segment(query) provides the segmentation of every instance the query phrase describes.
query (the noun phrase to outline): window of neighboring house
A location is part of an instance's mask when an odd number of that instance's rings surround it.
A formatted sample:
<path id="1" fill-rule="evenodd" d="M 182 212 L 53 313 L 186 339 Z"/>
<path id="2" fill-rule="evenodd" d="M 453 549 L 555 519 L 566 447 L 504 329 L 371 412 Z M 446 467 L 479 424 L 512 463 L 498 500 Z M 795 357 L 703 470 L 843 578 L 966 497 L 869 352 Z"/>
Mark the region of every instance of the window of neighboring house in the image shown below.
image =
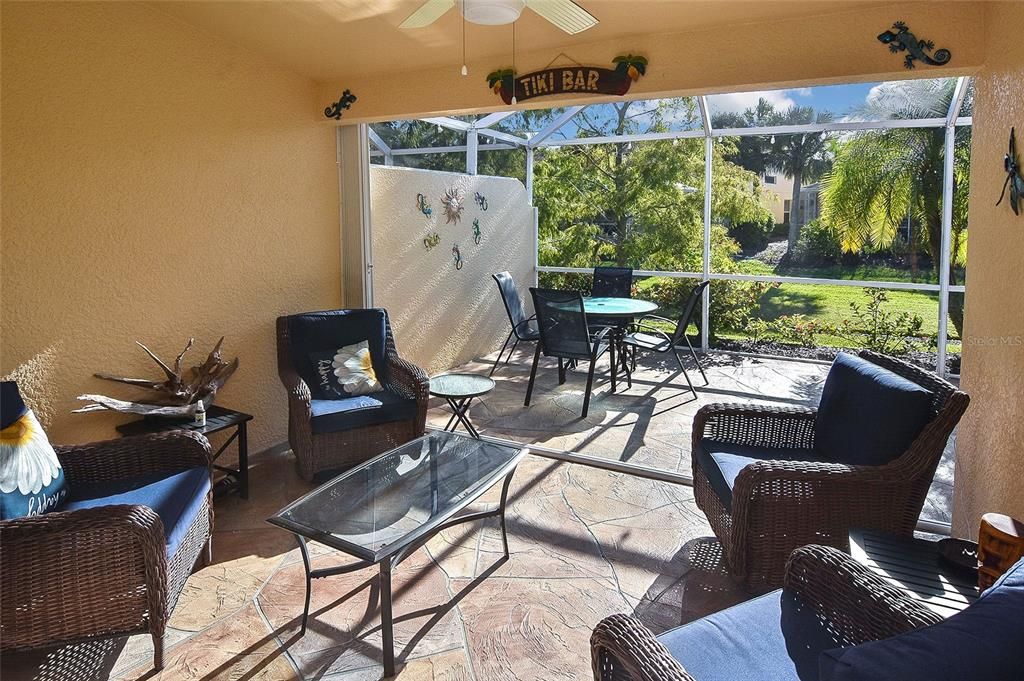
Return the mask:
<path id="1" fill-rule="evenodd" d="M 789 223 L 790 219 L 791 205 L 791 200 L 789 199 L 784 200 L 784 204 L 783 223 Z"/>
<path id="2" fill-rule="evenodd" d="M 770 175 L 766 175 L 765 174 L 764 179 L 765 184 L 776 184 L 776 176 Z"/>

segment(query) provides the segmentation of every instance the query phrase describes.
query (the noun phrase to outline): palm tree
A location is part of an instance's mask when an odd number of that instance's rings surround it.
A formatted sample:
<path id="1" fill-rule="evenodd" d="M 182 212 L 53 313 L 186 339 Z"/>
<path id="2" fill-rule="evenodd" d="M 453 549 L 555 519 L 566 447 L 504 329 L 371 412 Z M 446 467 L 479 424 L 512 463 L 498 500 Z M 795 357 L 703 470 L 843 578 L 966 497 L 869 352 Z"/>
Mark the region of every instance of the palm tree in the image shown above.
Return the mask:
<path id="1" fill-rule="evenodd" d="M 771 166 L 776 168 L 792 180 L 792 193 L 789 217 L 788 252 L 793 254 L 800 232 L 800 192 L 804 183 L 818 181 L 831 167 L 831 160 L 828 153 L 830 136 L 828 132 L 811 132 L 780 135 L 773 139 L 771 151 Z M 792 125 L 828 122 L 832 120 L 832 113 L 825 111 L 817 112 L 811 107 L 792 106 L 787 110 L 778 115 L 777 125 Z"/>
<path id="2" fill-rule="evenodd" d="M 945 129 L 939 128 L 902 128 L 858 132 L 839 145 L 831 172 L 825 177 L 822 194 L 823 218 L 836 229 L 845 251 L 856 252 L 868 247 L 886 247 L 892 244 L 899 226 L 908 215 L 921 227 L 921 239 L 931 258 L 936 275 L 941 264 L 943 186 Z M 955 79 L 907 81 L 875 91 L 866 106 L 856 114 L 861 118 L 875 120 L 946 118 L 954 95 Z M 962 264 L 965 252 L 969 171 L 969 127 L 957 128 L 955 148 L 952 234 L 949 278 L 952 285 L 957 283 L 956 266 Z M 949 314 L 957 331 L 962 334 L 963 306 L 962 296 L 950 296 Z"/>

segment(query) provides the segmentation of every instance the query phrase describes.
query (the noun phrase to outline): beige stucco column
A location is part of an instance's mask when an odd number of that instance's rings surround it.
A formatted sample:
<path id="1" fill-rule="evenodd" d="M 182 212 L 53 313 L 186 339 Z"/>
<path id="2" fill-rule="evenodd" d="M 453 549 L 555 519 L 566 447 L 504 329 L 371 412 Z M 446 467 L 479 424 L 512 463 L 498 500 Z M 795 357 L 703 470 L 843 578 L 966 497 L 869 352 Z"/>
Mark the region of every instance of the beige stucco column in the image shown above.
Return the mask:
<path id="1" fill-rule="evenodd" d="M 961 386 L 973 399 L 958 433 L 954 499 L 954 534 L 975 538 L 982 513 L 996 511 L 1024 518 L 1024 216 L 1015 216 L 1006 201 L 995 207 L 1005 175 L 1001 170 L 1011 126 L 1016 126 L 1019 148 L 1024 147 L 1024 91 L 1024 3 L 990 3 L 986 9 L 986 64 L 975 80 L 975 99 L 972 149 L 966 311 Z"/>

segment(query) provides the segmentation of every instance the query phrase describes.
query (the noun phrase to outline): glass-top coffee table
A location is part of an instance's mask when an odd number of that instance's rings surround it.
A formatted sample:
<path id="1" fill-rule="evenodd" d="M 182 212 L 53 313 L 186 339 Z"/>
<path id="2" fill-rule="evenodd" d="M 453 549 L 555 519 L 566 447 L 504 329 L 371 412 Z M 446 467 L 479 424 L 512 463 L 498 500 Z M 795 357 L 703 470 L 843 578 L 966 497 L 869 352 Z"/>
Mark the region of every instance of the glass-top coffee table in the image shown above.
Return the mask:
<path id="1" fill-rule="evenodd" d="M 379 565 L 384 675 L 392 676 L 395 672 L 392 609 L 391 572 L 398 564 L 443 528 L 488 517 L 499 516 L 505 557 L 509 557 L 505 518 L 507 492 L 517 464 L 529 450 L 494 443 L 438 430 L 378 456 L 328 482 L 283 509 L 267 521 L 292 532 L 298 541 L 306 572 L 306 593 L 300 636 L 306 632 L 312 579 L 345 573 Z M 306 541 L 313 540 L 355 557 L 358 561 L 342 566 L 312 570 Z M 502 491 L 498 508 L 458 514 L 503 478 Z"/>

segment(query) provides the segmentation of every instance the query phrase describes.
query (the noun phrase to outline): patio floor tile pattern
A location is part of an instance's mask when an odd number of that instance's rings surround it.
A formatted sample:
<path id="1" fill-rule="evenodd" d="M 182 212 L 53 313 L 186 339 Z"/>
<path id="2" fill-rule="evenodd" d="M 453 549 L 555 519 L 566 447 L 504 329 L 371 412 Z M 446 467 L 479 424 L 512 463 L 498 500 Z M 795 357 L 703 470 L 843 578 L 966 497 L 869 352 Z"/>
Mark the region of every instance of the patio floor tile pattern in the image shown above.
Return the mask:
<path id="1" fill-rule="evenodd" d="M 617 612 L 633 613 L 657 633 L 746 599 L 726 573 L 720 549 L 688 488 L 530 456 L 521 463 L 510 489 L 508 524 L 511 557 L 505 560 L 496 519 L 446 529 L 400 565 L 395 573 L 396 650 L 401 681 L 582 680 L 591 678 L 588 641 L 591 629 L 602 617 Z M 290 454 L 265 459 L 251 471 L 252 500 L 217 499 L 213 564 L 191 576 L 167 631 L 166 667 L 159 675 L 152 670 L 150 637 L 137 636 L 2 656 L 0 674 L 4 680 L 209 679 L 367 681 L 381 679 L 379 608 L 374 569 L 314 581 L 309 631 L 297 636 L 304 589 L 301 561 L 291 535 L 266 524 L 265 519 L 310 488 L 295 473 Z M 689 427 L 697 407 L 710 401 L 752 399 L 793 404 L 817 401 L 825 367 L 788 362 L 779 365 L 748 359 L 721 360 L 708 371 L 712 386 L 695 401 L 662 366 L 644 366 L 630 390 L 608 396 L 606 383 L 600 381 L 590 417 L 579 419 L 582 382 L 576 372 L 560 387 L 553 370 L 541 372 L 534 407 L 522 409 L 528 367 L 518 364 L 500 370 L 496 391 L 473 407 L 472 417 L 485 433 L 689 471 Z M 348 558 L 312 542 L 314 564 L 339 564 Z M 444 408 L 433 408 L 429 417 L 434 423 L 446 418 Z M 499 490 L 493 489 L 477 503 L 496 503 Z M 754 397 L 752 390 L 764 391 L 770 398 Z M 480 361 L 471 370 L 490 368 Z"/>
<path id="2" fill-rule="evenodd" d="M 706 541 L 710 532 L 688 489 L 530 456 L 521 463 L 509 491 L 508 524 L 511 558 L 505 559 L 496 519 L 449 528 L 403 562 L 394 573 L 397 656 L 401 681 L 512 679 L 591 679 L 588 636 L 599 619 L 616 612 L 636 613 L 657 632 L 745 598 L 734 586 L 702 601 L 699 612 L 681 603 L 687 580 L 705 578 L 686 557 L 686 544 Z M 217 679 L 363 681 L 382 678 L 376 570 L 366 570 L 314 581 L 309 629 L 304 637 L 297 636 L 304 591 L 303 569 L 290 534 L 266 525 L 265 518 L 309 488 L 296 476 L 290 454 L 265 460 L 252 470 L 252 500 L 229 498 L 216 501 L 215 563 L 191 576 L 168 629 L 165 669 L 155 674 L 149 636 L 139 636 L 2 656 L 0 674 L 4 681 L 27 679 L 208 680 Z M 323 546 L 314 551 L 314 565 L 338 564 L 349 559 Z M 498 490 L 492 490 L 478 504 L 495 502 Z"/>

